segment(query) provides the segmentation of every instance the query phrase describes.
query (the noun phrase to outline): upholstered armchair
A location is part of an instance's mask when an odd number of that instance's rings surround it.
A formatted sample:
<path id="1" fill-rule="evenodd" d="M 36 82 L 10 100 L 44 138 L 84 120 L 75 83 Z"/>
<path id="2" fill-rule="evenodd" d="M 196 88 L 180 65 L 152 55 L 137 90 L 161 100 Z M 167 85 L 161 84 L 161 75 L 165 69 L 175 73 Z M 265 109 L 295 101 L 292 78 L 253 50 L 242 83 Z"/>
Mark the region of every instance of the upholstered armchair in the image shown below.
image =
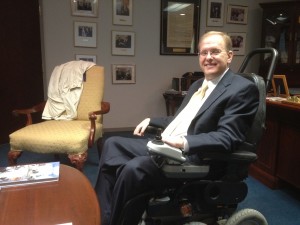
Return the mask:
<path id="1" fill-rule="evenodd" d="M 15 114 L 21 114 L 27 116 L 27 122 L 25 127 L 18 130 L 9 135 L 10 141 L 10 150 L 8 154 L 9 165 L 13 165 L 17 164 L 17 160 L 23 151 L 29 151 L 37 153 L 42 153 L 67 154 L 72 164 L 78 169 L 82 171 L 84 164 L 87 159 L 87 150 L 92 147 L 95 142 L 98 141 L 98 145 L 101 144 L 103 132 L 103 114 L 109 113 L 110 105 L 108 102 L 103 102 L 104 86 L 104 68 L 96 65 L 90 68 L 85 72 L 83 82 L 83 88 L 80 97 L 77 109 L 77 118 L 70 120 L 47 120 L 34 124 L 32 122 L 32 113 L 40 112 L 44 110 L 45 102 L 37 105 L 29 109 L 17 110 L 12 111 Z"/>

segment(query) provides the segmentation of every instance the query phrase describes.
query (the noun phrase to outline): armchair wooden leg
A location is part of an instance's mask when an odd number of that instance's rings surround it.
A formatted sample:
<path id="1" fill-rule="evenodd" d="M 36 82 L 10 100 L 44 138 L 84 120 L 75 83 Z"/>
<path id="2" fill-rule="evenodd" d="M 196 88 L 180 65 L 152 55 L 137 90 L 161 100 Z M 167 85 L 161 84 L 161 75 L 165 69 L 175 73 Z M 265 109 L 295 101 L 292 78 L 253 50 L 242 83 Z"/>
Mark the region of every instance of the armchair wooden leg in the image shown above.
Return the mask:
<path id="1" fill-rule="evenodd" d="M 19 150 L 10 150 L 8 153 L 8 162 L 10 166 L 13 166 L 17 164 L 17 159 L 20 157 L 23 152 Z"/>
<path id="2" fill-rule="evenodd" d="M 83 167 L 85 162 L 86 162 L 87 158 L 87 150 L 86 152 L 79 154 L 69 154 L 68 157 L 73 165 L 75 165 L 75 166 L 79 171 L 83 171 Z"/>

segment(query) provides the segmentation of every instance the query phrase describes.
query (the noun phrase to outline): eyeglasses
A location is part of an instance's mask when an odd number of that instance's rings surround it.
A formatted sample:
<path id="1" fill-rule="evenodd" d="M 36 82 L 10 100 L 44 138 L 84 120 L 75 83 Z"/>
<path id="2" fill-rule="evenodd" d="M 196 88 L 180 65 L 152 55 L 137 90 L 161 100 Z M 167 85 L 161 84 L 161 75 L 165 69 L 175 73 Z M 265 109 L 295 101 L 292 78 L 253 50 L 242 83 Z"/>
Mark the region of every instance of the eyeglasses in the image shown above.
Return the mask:
<path id="1" fill-rule="evenodd" d="M 213 50 L 208 50 L 210 51 L 206 50 L 201 51 L 197 54 L 200 56 L 205 57 L 209 54 L 213 57 L 218 56 L 220 53 L 225 52 L 219 49 L 211 49 Z"/>

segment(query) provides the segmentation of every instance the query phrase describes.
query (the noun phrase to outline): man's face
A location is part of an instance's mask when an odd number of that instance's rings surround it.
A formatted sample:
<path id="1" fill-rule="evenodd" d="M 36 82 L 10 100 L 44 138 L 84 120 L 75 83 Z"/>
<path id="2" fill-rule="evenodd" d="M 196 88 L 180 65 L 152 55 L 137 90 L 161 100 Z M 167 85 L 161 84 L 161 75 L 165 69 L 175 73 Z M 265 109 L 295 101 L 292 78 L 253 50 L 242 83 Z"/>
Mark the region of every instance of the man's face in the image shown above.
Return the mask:
<path id="1" fill-rule="evenodd" d="M 199 61 L 200 67 L 204 73 L 207 80 L 208 79 L 213 79 L 218 76 L 219 76 L 225 71 L 232 59 L 233 54 L 232 51 L 228 51 L 226 50 L 224 41 L 221 36 L 217 35 L 212 35 L 203 39 L 201 43 L 199 43 Z"/>

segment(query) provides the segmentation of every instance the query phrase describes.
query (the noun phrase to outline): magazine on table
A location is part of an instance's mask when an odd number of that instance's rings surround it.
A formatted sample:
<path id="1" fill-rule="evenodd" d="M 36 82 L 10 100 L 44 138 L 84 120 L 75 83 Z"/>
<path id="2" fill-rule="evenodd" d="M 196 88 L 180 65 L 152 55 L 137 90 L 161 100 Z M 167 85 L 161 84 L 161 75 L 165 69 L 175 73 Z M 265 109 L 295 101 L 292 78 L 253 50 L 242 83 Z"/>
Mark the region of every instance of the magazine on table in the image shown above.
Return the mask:
<path id="1" fill-rule="evenodd" d="M 5 167 L 0 167 L 0 188 L 12 186 L 32 184 L 46 182 L 58 181 L 59 177 L 60 162 L 47 162 L 45 163 L 40 163 L 32 164 L 20 165 Z"/>

